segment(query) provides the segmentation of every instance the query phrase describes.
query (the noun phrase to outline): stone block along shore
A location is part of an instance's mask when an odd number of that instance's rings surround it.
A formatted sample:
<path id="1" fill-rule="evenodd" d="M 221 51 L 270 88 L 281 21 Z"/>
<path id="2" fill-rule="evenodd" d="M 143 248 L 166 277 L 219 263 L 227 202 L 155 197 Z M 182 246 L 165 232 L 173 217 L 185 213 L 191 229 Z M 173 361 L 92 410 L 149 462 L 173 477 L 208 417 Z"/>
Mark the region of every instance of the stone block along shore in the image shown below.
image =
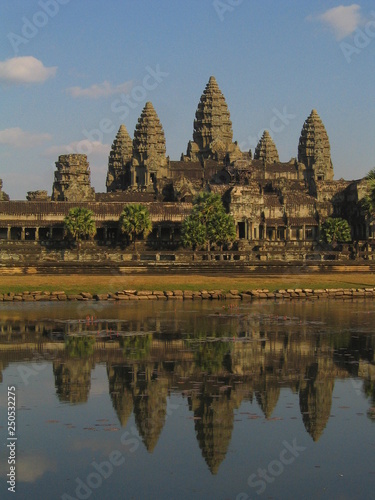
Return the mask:
<path id="1" fill-rule="evenodd" d="M 346 300 L 360 298 L 375 298 L 375 288 L 354 288 L 346 289 L 342 288 L 328 289 L 314 289 L 301 288 L 289 289 L 290 288 L 277 290 L 272 292 L 267 289 L 258 289 L 239 292 L 238 290 L 231 290 L 227 293 L 222 290 L 203 290 L 198 291 L 180 290 L 172 290 L 168 291 L 156 290 L 150 291 L 124 290 L 112 293 L 94 294 L 87 292 L 83 292 L 75 294 L 68 294 L 63 291 L 42 291 L 40 290 L 0 294 L 0 302 L 28 302 L 51 301 L 118 301 L 163 300 L 240 300 L 244 301 L 259 300 L 298 300 L 303 299 L 308 300 L 333 299 Z"/>

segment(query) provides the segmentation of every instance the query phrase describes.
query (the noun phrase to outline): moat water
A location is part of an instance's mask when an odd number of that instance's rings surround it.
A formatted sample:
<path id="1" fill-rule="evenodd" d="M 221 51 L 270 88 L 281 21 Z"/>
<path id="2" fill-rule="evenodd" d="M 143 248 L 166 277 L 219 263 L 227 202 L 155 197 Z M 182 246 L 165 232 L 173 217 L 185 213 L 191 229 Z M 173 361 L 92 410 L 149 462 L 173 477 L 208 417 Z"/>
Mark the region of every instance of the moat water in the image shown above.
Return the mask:
<path id="1" fill-rule="evenodd" d="M 373 499 L 375 489 L 375 301 L 344 302 L 334 301 L 279 303 L 207 302 L 144 302 L 136 303 L 50 303 L 0 304 L 0 396 L 1 426 L 0 497 L 27 499 L 200 499 L 204 500 L 287 499 Z M 16 388 L 16 494 L 7 491 L 8 457 L 7 386 Z"/>

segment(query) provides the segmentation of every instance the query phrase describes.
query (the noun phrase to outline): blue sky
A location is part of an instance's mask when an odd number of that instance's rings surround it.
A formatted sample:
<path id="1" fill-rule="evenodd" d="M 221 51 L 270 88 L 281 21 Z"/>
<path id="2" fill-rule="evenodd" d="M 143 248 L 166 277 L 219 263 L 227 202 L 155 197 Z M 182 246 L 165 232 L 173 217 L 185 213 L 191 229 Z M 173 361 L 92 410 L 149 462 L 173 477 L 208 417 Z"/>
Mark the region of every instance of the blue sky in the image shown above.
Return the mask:
<path id="1" fill-rule="evenodd" d="M 98 193 L 104 191 L 109 149 L 121 123 L 125 124 L 131 136 L 146 100 L 152 101 L 164 128 L 168 155 L 177 161 L 192 137 L 194 116 L 201 95 L 210 76 L 214 74 L 229 106 L 235 138 L 244 150 L 253 149 L 264 129 L 268 129 L 275 140 L 282 162 L 297 156 L 298 142 L 303 123 L 314 107 L 320 114 L 330 138 L 335 177 L 350 179 L 362 177 L 375 165 L 375 8 L 370 0 L 355 3 L 335 1 L 267 0 L 158 0 L 117 1 L 109 0 L 3 0 L 0 7 L 0 85 L 1 97 L 0 132 L 0 176 L 4 183 L 3 189 L 14 199 L 24 199 L 28 190 L 45 189 L 51 194 L 55 165 L 58 155 L 70 152 L 88 153 L 92 183 Z"/>

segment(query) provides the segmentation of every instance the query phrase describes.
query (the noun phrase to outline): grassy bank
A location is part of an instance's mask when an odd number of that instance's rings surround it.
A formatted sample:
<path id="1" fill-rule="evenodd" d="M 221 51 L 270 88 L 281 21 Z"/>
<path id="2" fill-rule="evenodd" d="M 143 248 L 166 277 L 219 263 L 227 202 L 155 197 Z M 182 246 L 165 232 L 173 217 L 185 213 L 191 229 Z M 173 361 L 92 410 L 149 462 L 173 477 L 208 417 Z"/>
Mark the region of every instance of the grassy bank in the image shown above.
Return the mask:
<path id="1" fill-rule="evenodd" d="M 31 291 L 39 290 L 44 291 L 63 291 L 68 294 L 73 294 L 82 292 L 99 293 L 114 292 L 125 289 L 144 290 L 187 290 L 198 291 L 203 289 L 210 290 L 218 289 L 227 291 L 235 289 L 241 291 L 254 289 L 265 288 L 271 291 L 288 288 L 308 288 L 315 289 L 338 288 L 356 288 L 375 287 L 375 275 L 359 273 L 326 273 L 328 274 L 274 275 L 259 277 L 232 277 L 228 276 L 218 277 L 173 275 L 161 276 L 132 275 L 126 276 L 84 276 L 80 275 L 54 276 L 1 276 L 0 281 L 0 293 Z"/>

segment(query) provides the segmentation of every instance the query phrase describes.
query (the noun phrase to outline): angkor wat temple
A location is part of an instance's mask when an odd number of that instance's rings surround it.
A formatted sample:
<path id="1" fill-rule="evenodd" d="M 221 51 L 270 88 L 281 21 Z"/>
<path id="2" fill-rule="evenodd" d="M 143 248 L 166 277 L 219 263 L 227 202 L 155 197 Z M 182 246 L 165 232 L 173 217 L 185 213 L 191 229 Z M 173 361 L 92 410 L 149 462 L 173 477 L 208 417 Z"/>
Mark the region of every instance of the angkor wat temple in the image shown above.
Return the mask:
<path id="1" fill-rule="evenodd" d="M 182 154 L 179 161 L 172 161 L 166 155 L 166 144 L 163 128 L 152 104 L 147 102 L 138 120 L 132 141 L 125 125 L 121 125 L 113 143 L 109 158 L 105 193 L 96 193 L 91 186 L 89 164 L 85 155 L 73 154 L 58 156 L 51 197 L 46 191 L 27 192 L 27 201 L 8 201 L 0 183 L 0 240 L 58 241 L 63 239 L 63 220 L 71 207 L 84 206 L 93 211 L 97 227 L 96 241 L 115 243 L 118 236 L 118 220 L 125 203 L 141 203 L 147 205 L 151 214 L 154 228 L 148 240 L 150 247 L 159 249 L 179 247 L 179 228 L 182 221 L 191 211 L 192 202 L 197 193 L 206 190 L 220 194 L 227 209 L 233 215 L 237 229 L 237 249 L 252 252 L 263 248 L 280 249 L 313 249 L 319 242 L 319 226 L 329 216 L 347 219 L 351 227 L 353 240 L 371 249 L 374 243 L 374 223 L 368 219 L 361 209 L 361 200 L 366 192 L 366 180 L 333 180 L 334 175 L 328 135 L 317 110 L 313 110 L 303 125 L 298 146 L 298 157 L 281 163 L 276 146 L 268 131 L 265 131 L 254 152 L 242 152 L 234 140 L 230 114 L 224 97 L 214 77 L 211 77 L 200 99 L 194 121 L 193 139 L 188 142 L 186 154 Z"/>

